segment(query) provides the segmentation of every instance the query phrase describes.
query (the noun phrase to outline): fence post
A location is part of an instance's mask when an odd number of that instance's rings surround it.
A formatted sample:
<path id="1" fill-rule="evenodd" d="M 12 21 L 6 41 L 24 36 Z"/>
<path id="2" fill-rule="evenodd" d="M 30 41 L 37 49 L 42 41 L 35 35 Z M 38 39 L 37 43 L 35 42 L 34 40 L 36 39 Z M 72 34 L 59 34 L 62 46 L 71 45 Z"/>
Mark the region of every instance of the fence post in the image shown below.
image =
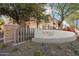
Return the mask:
<path id="1" fill-rule="evenodd" d="M 4 42 L 5 44 L 12 43 L 16 42 L 16 30 L 18 26 L 14 24 L 7 24 L 5 25 L 4 26 Z"/>

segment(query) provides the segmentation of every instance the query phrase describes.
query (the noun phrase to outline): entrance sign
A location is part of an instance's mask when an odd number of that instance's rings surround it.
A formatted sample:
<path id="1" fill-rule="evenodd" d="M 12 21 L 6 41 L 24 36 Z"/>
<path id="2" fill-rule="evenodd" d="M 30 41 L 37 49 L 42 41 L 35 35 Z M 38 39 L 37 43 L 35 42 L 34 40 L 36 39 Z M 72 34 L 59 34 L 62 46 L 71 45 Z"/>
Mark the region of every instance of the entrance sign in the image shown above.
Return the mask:
<path id="1" fill-rule="evenodd" d="M 76 40 L 76 36 L 75 33 L 71 32 L 64 31 L 58 30 L 45 30 L 41 29 L 43 30 L 37 29 L 36 28 L 34 35 L 34 39 L 33 37 L 32 41 L 42 43 L 61 43 L 70 42 Z"/>
<path id="2" fill-rule="evenodd" d="M 8 24 L 4 25 L 4 43 L 10 43 L 14 41 L 15 37 L 15 31 L 17 27 L 16 25 L 12 24 Z"/>

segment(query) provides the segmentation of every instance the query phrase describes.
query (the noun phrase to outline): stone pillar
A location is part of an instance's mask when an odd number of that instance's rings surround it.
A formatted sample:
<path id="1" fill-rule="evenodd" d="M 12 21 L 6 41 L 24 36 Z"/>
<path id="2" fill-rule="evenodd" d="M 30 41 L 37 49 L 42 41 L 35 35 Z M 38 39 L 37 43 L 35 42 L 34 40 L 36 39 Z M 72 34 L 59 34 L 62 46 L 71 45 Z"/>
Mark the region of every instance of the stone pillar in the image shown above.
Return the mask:
<path id="1" fill-rule="evenodd" d="M 12 24 L 8 24 L 4 25 L 4 42 L 5 44 L 14 42 L 16 35 L 15 37 L 16 33 L 15 34 L 17 26 L 18 25 Z"/>

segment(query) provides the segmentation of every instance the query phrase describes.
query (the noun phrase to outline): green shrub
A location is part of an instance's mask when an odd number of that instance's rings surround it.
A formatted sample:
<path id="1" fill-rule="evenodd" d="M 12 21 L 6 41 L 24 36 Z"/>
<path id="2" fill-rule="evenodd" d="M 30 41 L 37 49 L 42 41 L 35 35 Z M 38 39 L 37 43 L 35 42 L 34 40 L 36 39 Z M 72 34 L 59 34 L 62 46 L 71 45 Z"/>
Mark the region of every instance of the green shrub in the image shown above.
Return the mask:
<path id="1" fill-rule="evenodd" d="M 79 49 L 74 49 L 74 53 L 77 55 L 79 55 Z"/>
<path id="2" fill-rule="evenodd" d="M 43 56 L 44 54 L 44 52 L 40 50 L 36 50 L 38 51 L 34 51 L 33 55 L 36 56 Z"/>
<path id="3" fill-rule="evenodd" d="M 14 47 L 12 50 L 12 52 L 14 52 L 18 51 L 18 48 Z"/>
<path id="4" fill-rule="evenodd" d="M 8 46 L 2 43 L 0 45 L 0 49 L 3 49 L 7 47 Z"/>

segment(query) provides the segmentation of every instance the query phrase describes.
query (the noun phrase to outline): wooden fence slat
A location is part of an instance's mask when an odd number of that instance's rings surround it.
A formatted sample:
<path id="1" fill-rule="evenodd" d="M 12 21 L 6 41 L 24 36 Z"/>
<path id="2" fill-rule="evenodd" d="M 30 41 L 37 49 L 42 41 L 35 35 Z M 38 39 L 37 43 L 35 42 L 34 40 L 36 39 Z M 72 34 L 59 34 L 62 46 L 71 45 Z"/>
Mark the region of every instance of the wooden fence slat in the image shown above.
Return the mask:
<path id="1" fill-rule="evenodd" d="M 22 31 L 20 27 L 20 41 L 21 43 L 22 35 Z"/>
<path id="2" fill-rule="evenodd" d="M 22 27 L 22 42 L 23 40 L 24 35 L 23 32 L 24 32 Z"/>
<path id="3" fill-rule="evenodd" d="M 24 39 L 25 41 L 27 37 L 26 36 L 26 28 L 24 28 L 24 32 L 25 30 L 24 35 Z"/>
<path id="4" fill-rule="evenodd" d="M 15 43 L 19 43 L 23 42 L 27 40 L 31 40 L 34 36 L 34 30 L 35 29 L 31 28 L 20 27 L 16 29 L 15 34 Z"/>
<path id="5" fill-rule="evenodd" d="M 20 37 L 19 34 L 20 36 L 19 27 L 17 33 L 18 38 L 17 42 L 19 42 Z"/>
<path id="6" fill-rule="evenodd" d="M 15 30 L 14 33 L 14 43 L 16 43 L 16 42 L 17 36 L 16 38 L 17 32 L 16 34 L 17 30 Z"/>

